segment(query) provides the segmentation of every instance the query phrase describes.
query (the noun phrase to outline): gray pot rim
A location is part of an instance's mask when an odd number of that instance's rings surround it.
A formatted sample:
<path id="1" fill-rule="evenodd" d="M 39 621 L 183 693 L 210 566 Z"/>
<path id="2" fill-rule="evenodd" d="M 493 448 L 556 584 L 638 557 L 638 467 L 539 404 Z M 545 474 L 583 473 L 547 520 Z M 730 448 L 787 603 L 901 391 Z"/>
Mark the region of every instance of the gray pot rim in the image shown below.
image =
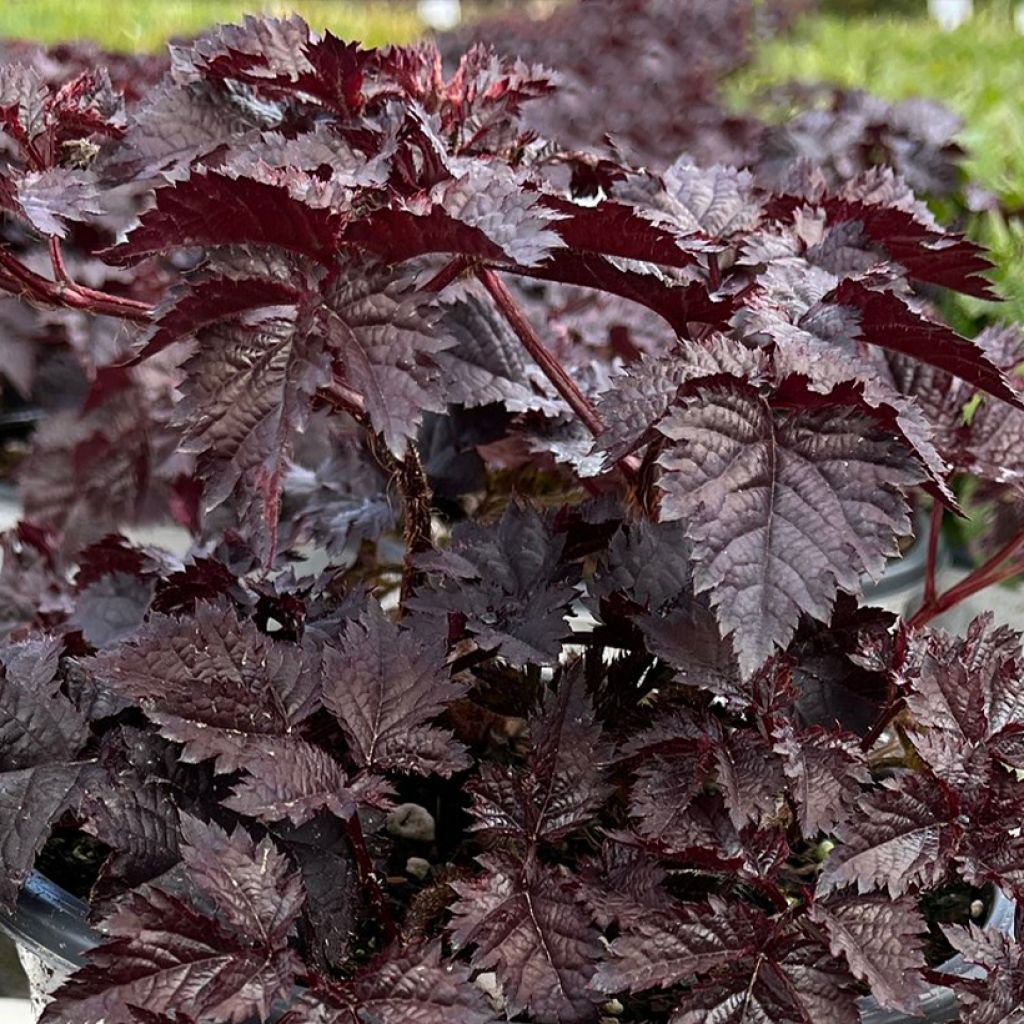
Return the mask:
<path id="1" fill-rule="evenodd" d="M 88 905 L 34 870 L 22 888 L 13 914 L 0 914 L 0 927 L 17 945 L 38 957 L 47 966 L 55 970 L 69 972 L 82 966 L 86 952 L 103 939 L 87 922 Z M 914 1017 L 881 1008 L 873 998 L 867 997 L 859 1001 L 861 1024 L 935 1024 L 958 1020 L 958 1005 L 954 992 L 946 987 L 935 986 L 920 999 L 920 1014 Z M 985 924 L 1013 937 L 1016 904 L 995 887 L 993 904 Z M 938 967 L 939 972 L 962 977 L 979 976 L 981 971 L 958 954 Z"/>

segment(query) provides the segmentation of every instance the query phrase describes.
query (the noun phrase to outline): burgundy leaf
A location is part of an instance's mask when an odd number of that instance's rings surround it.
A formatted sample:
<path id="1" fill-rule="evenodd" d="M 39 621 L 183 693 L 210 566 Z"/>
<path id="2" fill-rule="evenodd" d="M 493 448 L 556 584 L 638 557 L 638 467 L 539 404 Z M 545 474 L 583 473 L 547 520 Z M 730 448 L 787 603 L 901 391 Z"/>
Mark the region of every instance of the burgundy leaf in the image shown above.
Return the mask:
<path id="1" fill-rule="evenodd" d="M 59 640 L 47 638 L 27 641 L 7 647 L 0 652 L 3 669 L 0 673 L 0 771 L 12 771 L 42 765 L 48 762 L 71 760 L 86 740 L 86 724 L 81 715 L 60 689 L 60 680 L 57 676 L 58 660 L 62 645 Z"/>
<path id="2" fill-rule="evenodd" d="M 209 729 L 228 731 L 246 736 L 285 736 L 313 710 L 319 676 L 300 647 L 267 638 L 226 604 L 197 604 L 195 618 L 181 620 L 158 614 L 130 641 L 84 662 L 93 678 L 142 706 L 163 724 L 200 722 Z M 195 751 L 205 757 L 217 741 L 196 740 Z"/>
<path id="3" fill-rule="evenodd" d="M 482 767 L 479 781 L 472 785 L 475 829 L 524 839 L 531 848 L 542 841 L 555 842 L 589 822 L 611 791 L 604 779 L 602 757 L 606 750 L 586 692 L 582 672 L 570 670 L 562 679 L 556 692 L 548 696 L 543 710 L 530 721 L 531 748 L 525 770 L 489 764 Z"/>
<path id="4" fill-rule="evenodd" d="M 696 588 L 709 591 L 723 631 L 732 636 L 743 671 L 748 675 L 792 638 L 801 612 L 827 622 L 838 590 L 858 594 L 863 573 L 880 574 L 887 555 L 896 553 L 896 537 L 910 531 L 903 491 L 921 478 L 909 455 L 862 414 L 840 407 L 820 411 L 775 413 L 750 386 L 736 382 L 698 388 L 698 398 L 679 403 L 657 429 L 673 443 L 660 456 L 663 519 L 685 519 L 694 550 Z M 864 492 L 872 494 L 870 517 L 864 514 Z"/>
<path id="5" fill-rule="evenodd" d="M 859 1019 L 848 973 L 815 941 L 787 931 L 785 924 L 774 924 L 756 909 L 715 899 L 709 904 L 677 905 L 670 910 L 653 912 L 630 923 L 625 933 L 611 944 L 610 959 L 602 964 L 595 979 L 597 987 L 606 992 L 660 988 L 701 979 L 679 997 L 672 1023 L 696 1024 L 710 1019 L 746 1024 L 769 1021 L 784 1024 L 806 1024 L 823 1019 L 853 1024 Z"/>
<path id="6" fill-rule="evenodd" d="M 346 987 L 336 986 L 326 993 L 323 1002 L 307 995 L 282 1019 L 281 1024 L 358 1024 L 363 1021 L 371 1021 L 375 1024 L 448 1024 L 456 1019 L 461 1024 L 489 1024 L 496 1019 L 489 1009 L 483 992 L 470 981 L 470 973 L 464 966 L 442 962 L 440 942 L 407 946 L 393 945 L 373 959 Z"/>
<path id="7" fill-rule="evenodd" d="M 340 266 L 323 294 L 318 327 L 330 352 L 342 362 L 348 383 L 362 395 L 371 424 L 396 456 L 403 458 L 409 441 L 414 438 L 425 411 L 444 412 L 439 370 L 433 356 L 450 346 L 452 341 L 435 332 L 425 296 L 414 289 L 412 276 L 357 261 Z"/>
<path id="8" fill-rule="evenodd" d="M 320 678 L 319 654 L 265 637 L 226 606 L 199 604 L 188 626 L 170 617 L 155 614 L 148 625 L 130 642 L 86 662 L 94 679 L 142 706 L 167 738 L 185 744 L 183 757 L 191 762 L 214 758 L 217 772 L 247 771 L 225 803 L 242 812 L 271 822 L 287 817 L 300 824 L 325 806 L 344 816 L 354 808 L 344 772 L 329 754 L 295 735 L 296 728 L 315 710 Z"/>
<path id="9" fill-rule="evenodd" d="M 307 947 L 307 958 L 319 969 L 340 968 L 348 961 L 358 940 L 363 906 L 363 895 L 345 824 L 329 813 L 323 813 L 299 828 L 277 826 L 274 833 L 276 842 L 298 866 L 307 898 L 299 924 L 299 932 Z"/>
<path id="10" fill-rule="evenodd" d="M 264 553 L 269 560 L 275 547 L 281 484 L 293 439 L 306 423 L 315 391 L 330 380 L 321 340 L 293 313 L 251 327 L 238 324 L 208 328 L 199 334 L 197 350 L 186 365 L 187 379 L 182 388 L 182 398 L 175 410 L 176 422 L 186 428 L 182 448 L 199 456 L 199 467 L 206 481 L 204 501 L 207 511 L 224 502 L 238 488 L 244 493 L 243 506 L 256 506 L 255 521 L 264 523 L 269 534 Z"/>
<path id="11" fill-rule="evenodd" d="M 748 820 L 757 823 L 777 810 L 777 804 L 785 785 L 781 760 L 775 754 L 767 740 L 755 734 L 737 733 L 721 736 L 713 746 L 718 781 L 723 790 L 725 801 L 734 825 L 739 830 Z"/>
<path id="12" fill-rule="evenodd" d="M 924 967 L 923 936 L 928 929 L 913 900 L 905 897 L 895 901 L 885 895 L 847 896 L 815 902 L 810 917 L 827 930 L 833 955 L 845 957 L 852 972 L 870 986 L 872 994 L 881 1006 L 912 1015 L 918 1012 L 918 999 L 928 991 L 919 972 Z"/>
<path id="13" fill-rule="evenodd" d="M 439 332 L 454 339 L 455 345 L 433 357 L 441 369 L 447 401 L 470 408 L 501 402 L 510 412 L 539 411 L 551 416 L 563 415 L 566 408 L 534 364 L 526 357 L 521 344 L 507 322 L 487 299 L 473 290 L 446 305 L 438 327 Z"/>
<path id="14" fill-rule="evenodd" d="M 296 956 L 279 942 L 264 946 L 259 939 L 228 931 L 212 918 L 159 889 L 141 889 L 130 894 L 119 910 L 102 924 L 109 939 L 90 953 L 88 963 L 62 986 L 44 1012 L 46 1024 L 76 1024 L 81 1021 L 102 1019 L 110 1024 L 135 1024 L 134 1007 L 158 1014 L 171 1012 L 184 1000 L 191 1014 L 241 1024 L 256 1013 L 265 1019 L 273 1002 L 289 996 L 298 964 Z"/>
<path id="15" fill-rule="evenodd" d="M 1009 934 L 993 929 L 981 929 L 973 925 L 965 926 L 948 926 L 943 929 L 952 945 L 968 963 L 983 969 L 986 985 L 981 989 L 970 980 L 948 976 L 943 979 L 957 987 L 961 1007 L 960 1020 L 965 1024 L 998 1024 L 1012 1021 L 1019 1011 L 1024 995 L 1024 965 L 1019 944 Z"/>
<path id="16" fill-rule="evenodd" d="M 170 308 L 161 315 L 152 334 L 134 361 L 141 361 L 157 354 L 175 341 L 213 323 L 232 319 L 251 310 L 295 304 L 302 294 L 293 283 L 266 277 L 245 278 L 218 276 L 208 278 L 195 284 Z"/>
<path id="17" fill-rule="evenodd" d="M 0 773 L 0 907 L 13 910 L 19 886 L 30 874 L 36 855 L 48 836 L 51 826 L 73 802 L 80 769 L 77 765 L 43 764 L 38 766 Z"/>
<path id="18" fill-rule="evenodd" d="M 792 730 L 778 740 L 774 748 L 783 758 L 783 767 L 803 834 L 810 837 L 820 832 L 832 832 L 848 819 L 861 794 L 861 786 L 870 780 L 865 759 L 854 736 L 837 730 L 827 731 L 819 726 L 804 730 Z"/>
<path id="19" fill-rule="evenodd" d="M 219 770 L 229 770 L 226 765 L 237 764 L 247 773 L 233 788 L 232 795 L 222 801 L 225 806 L 241 814 L 267 822 L 274 822 L 287 819 L 298 825 L 308 821 L 324 808 L 346 819 L 355 811 L 354 797 L 348 786 L 348 777 L 339 763 L 327 752 L 305 741 L 290 738 L 285 740 L 250 738 L 233 750 L 231 740 L 220 744 L 217 765 Z M 194 733 L 187 728 L 176 735 L 187 740 Z"/>
<path id="20" fill-rule="evenodd" d="M 767 368 L 762 355 L 742 348 L 723 336 L 715 335 L 701 345 L 688 344 L 676 346 L 657 359 L 643 355 L 637 362 L 628 365 L 620 375 L 612 378 L 611 387 L 598 397 L 597 409 L 605 428 L 597 438 L 595 448 L 607 452 L 606 466 L 633 451 L 645 441 L 654 427 L 666 415 L 683 384 L 724 374 L 759 383 Z"/>
<path id="21" fill-rule="evenodd" d="M 990 744 L 998 757 L 999 734 L 1007 730 L 1007 738 L 1024 727 L 1024 700 L 1019 689 L 1022 670 L 1020 636 L 1005 627 L 994 627 L 990 613 L 973 620 L 965 638 L 954 638 L 942 633 L 927 633 L 912 637 L 905 670 L 908 683 L 907 704 L 917 724 L 928 731 L 916 740 L 924 758 L 940 776 L 962 777 L 976 747 Z"/>
<path id="22" fill-rule="evenodd" d="M 511 1015 L 528 1011 L 539 1024 L 579 1024 L 592 1018 L 597 998 L 588 987 L 600 952 L 598 933 L 574 899 L 567 886 L 552 869 L 535 862 L 529 867 L 501 857 L 480 858 L 485 874 L 475 881 L 450 883 L 460 899 L 454 905 L 452 939 L 457 947 L 474 946 L 471 961 L 475 969 L 496 971 Z"/>
<path id="23" fill-rule="evenodd" d="M 40 232 L 62 238 L 67 234 L 66 221 L 84 221 L 102 212 L 97 184 L 93 175 L 88 172 L 55 168 L 45 170 L 28 172 L 16 180 L 17 201 L 25 218 Z"/>
<path id="24" fill-rule="evenodd" d="M 134 772 L 88 772 L 82 781 L 79 811 L 82 817 L 84 829 L 114 851 L 103 866 L 103 879 L 131 887 L 150 881 L 175 865 L 180 858 L 179 841 L 179 818 L 169 785 L 155 779 L 143 781 Z"/>
<path id="25" fill-rule="evenodd" d="M 1021 403 L 1003 375 L 980 347 L 959 336 L 942 324 L 928 321 L 916 316 L 903 301 L 891 293 L 871 290 L 860 282 L 848 279 L 842 282 L 826 298 L 828 302 L 857 309 L 861 317 L 863 339 L 867 342 L 897 352 L 904 353 L 954 375 L 988 393 L 1019 407 Z"/>
<path id="26" fill-rule="evenodd" d="M 762 203 L 755 194 L 753 176 L 747 171 L 722 166 L 700 167 L 688 156 L 683 155 L 662 173 L 663 191 L 654 191 L 641 179 L 629 179 L 615 188 L 615 196 L 631 198 L 642 213 L 656 224 L 668 224 L 681 234 L 699 233 L 719 240 L 752 231 L 760 222 Z"/>
<path id="27" fill-rule="evenodd" d="M 239 933 L 268 948 L 282 948 L 300 909 L 304 896 L 299 876 L 291 871 L 287 857 L 275 850 L 272 840 L 265 838 L 258 845 L 239 827 L 230 835 L 216 825 L 208 825 L 195 818 L 182 817 L 182 858 L 193 880 L 204 895 L 211 899 L 227 923 Z"/>
<path id="28" fill-rule="evenodd" d="M 564 620 L 569 604 L 576 592 L 570 581 L 576 576 L 575 569 L 562 564 L 564 537 L 555 534 L 542 516 L 531 507 L 512 502 L 498 524 L 487 528 L 472 522 L 459 524 L 453 532 L 451 552 L 424 566 L 429 573 L 436 568 L 437 582 L 421 589 L 405 604 L 431 620 L 441 617 L 446 620 L 451 612 L 464 617 L 465 629 L 482 649 L 493 649 L 516 664 L 556 660 L 566 628 Z"/>
<path id="29" fill-rule="evenodd" d="M 840 844 L 829 854 L 818 883 L 818 893 L 827 893 L 839 887 L 855 885 L 860 893 L 885 888 L 894 899 L 912 888 L 934 886 L 942 879 L 962 832 L 958 819 L 960 810 L 955 793 L 942 783 L 911 773 L 881 784 L 875 791 L 862 795 L 856 816 L 838 829 Z"/>
<path id="30" fill-rule="evenodd" d="M 156 191 L 156 205 L 146 213 L 124 243 L 106 251 L 107 260 L 120 264 L 177 247 L 246 244 L 278 246 L 326 264 L 332 261 L 343 222 L 339 214 L 323 209 L 315 209 L 292 197 L 284 187 L 208 171 L 202 173 L 194 172 L 188 179 Z"/>
<path id="31" fill-rule="evenodd" d="M 390 621 L 377 602 L 372 601 L 359 619 L 348 621 L 336 644 L 324 647 L 324 705 L 339 722 L 347 740 L 349 756 L 361 768 L 377 771 L 432 772 L 447 776 L 469 765 L 465 750 L 447 730 L 430 724 L 450 703 L 466 694 L 465 686 L 452 680 L 445 662 L 446 654 L 442 639 L 428 641 Z"/>

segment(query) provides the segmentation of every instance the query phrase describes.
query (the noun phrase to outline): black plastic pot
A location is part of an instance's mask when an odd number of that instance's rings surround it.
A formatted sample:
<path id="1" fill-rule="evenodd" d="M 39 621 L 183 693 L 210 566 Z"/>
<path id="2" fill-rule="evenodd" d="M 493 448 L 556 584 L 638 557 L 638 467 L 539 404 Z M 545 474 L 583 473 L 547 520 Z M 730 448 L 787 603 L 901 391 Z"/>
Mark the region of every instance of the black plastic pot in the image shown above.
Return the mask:
<path id="1" fill-rule="evenodd" d="M 82 965 L 85 953 L 100 941 L 100 937 L 87 923 L 87 904 L 34 871 L 21 890 L 15 912 L 11 915 L 0 915 L 0 927 L 21 949 L 39 957 L 50 968 L 57 971 L 71 971 Z"/>
<path id="2" fill-rule="evenodd" d="M 100 937 L 87 923 L 87 905 L 35 871 L 22 889 L 15 912 L 11 915 L 0 915 L 0 929 L 24 950 L 38 957 L 49 970 L 62 975 L 82 965 L 85 953 L 100 941 Z M 936 1024 L 958 1020 L 958 1008 L 954 993 L 949 989 L 936 987 L 920 1000 L 921 1016 L 912 1017 L 879 1008 L 873 999 L 863 999 L 860 1004 L 862 1024 Z M 1015 904 L 997 890 L 986 925 L 1012 935 L 1014 927 Z M 978 970 L 957 955 L 938 968 L 942 973 L 968 977 Z"/>

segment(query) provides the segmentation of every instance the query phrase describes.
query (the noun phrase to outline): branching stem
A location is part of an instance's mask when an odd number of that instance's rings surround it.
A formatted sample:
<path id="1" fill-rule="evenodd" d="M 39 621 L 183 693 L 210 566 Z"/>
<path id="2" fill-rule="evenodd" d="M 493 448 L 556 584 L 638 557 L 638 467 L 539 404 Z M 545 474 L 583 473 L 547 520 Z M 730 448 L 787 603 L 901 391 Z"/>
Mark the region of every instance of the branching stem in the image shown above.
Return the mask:
<path id="1" fill-rule="evenodd" d="M 940 615 L 981 590 L 1011 577 L 1024 569 L 1020 561 L 1012 558 L 1024 547 L 1024 530 L 1021 530 L 987 561 L 942 593 L 925 599 L 920 607 L 908 621 L 908 629 L 913 630 L 919 629 Z"/>
<path id="2" fill-rule="evenodd" d="M 23 296 L 43 305 L 76 309 L 98 315 L 105 315 L 131 321 L 144 323 L 153 320 L 154 308 L 144 303 L 88 288 L 68 279 L 59 245 L 54 245 L 52 240 L 50 247 L 51 262 L 59 280 L 51 281 L 28 268 L 6 250 L 0 248 L 0 281 Z"/>

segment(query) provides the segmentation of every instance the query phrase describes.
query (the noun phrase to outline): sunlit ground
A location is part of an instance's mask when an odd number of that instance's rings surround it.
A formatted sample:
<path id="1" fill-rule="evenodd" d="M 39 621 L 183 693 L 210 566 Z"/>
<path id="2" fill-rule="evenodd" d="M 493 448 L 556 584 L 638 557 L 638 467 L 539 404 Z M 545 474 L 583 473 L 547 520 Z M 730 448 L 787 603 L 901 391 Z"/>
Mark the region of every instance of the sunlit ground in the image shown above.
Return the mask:
<path id="1" fill-rule="evenodd" d="M 892 101 L 917 96 L 939 100 L 953 109 L 964 121 L 958 140 L 966 151 L 965 174 L 997 197 L 1004 210 L 971 217 L 963 227 L 992 250 L 998 267 L 995 276 L 999 292 L 1010 301 L 994 315 L 1024 323 L 1024 223 L 1019 216 L 1006 216 L 1024 208 L 1024 33 L 1024 15 L 1017 15 L 1017 3 L 993 2 L 953 31 L 946 31 L 925 15 L 840 17 L 822 16 L 805 19 L 790 36 L 761 47 L 752 66 L 738 74 L 729 85 L 731 103 L 744 108 L 766 89 L 795 79 L 860 88 Z M 973 315 L 982 310 L 975 299 L 956 300 Z"/>
<path id="2" fill-rule="evenodd" d="M 0 38 L 22 37 L 48 43 L 82 38 L 95 40 L 107 48 L 127 51 L 159 49 L 170 36 L 193 34 L 213 24 L 238 21 L 244 13 L 262 12 L 280 15 L 298 12 L 316 29 L 330 28 L 335 34 L 371 45 L 407 42 L 421 34 L 424 27 L 413 4 L 381 0 L 0 0 Z"/>

